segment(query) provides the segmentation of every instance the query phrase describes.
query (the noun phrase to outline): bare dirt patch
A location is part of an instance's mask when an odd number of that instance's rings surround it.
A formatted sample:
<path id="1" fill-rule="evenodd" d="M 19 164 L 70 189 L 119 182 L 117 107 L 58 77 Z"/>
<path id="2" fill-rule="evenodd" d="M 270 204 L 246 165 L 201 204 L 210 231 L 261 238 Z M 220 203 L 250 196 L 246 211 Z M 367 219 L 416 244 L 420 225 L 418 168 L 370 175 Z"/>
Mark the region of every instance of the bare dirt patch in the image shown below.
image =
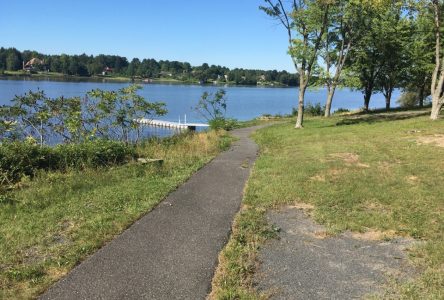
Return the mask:
<path id="1" fill-rule="evenodd" d="M 339 177 L 340 176 L 346 172 L 345 170 L 337 169 L 333 169 L 335 168 L 328 170 L 328 174 L 331 176 L 335 177 Z"/>
<path id="2" fill-rule="evenodd" d="M 420 144 L 431 144 L 440 147 L 444 147 L 444 134 L 436 134 L 432 136 L 423 136 L 418 138 L 417 141 Z"/>
<path id="3" fill-rule="evenodd" d="M 409 182 L 411 184 L 418 184 L 420 182 L 420 178 L 417 176 L 412 175 L 407 177 L 406 178 L 407 182 Z"/>
<path id="4" fill-rule="evenodd" d="M 334 181 L 341 177 L 342 175 L 346 173 L 346 169 L 339 169 L 333 168 L 326 171 L 315 175 L 311 177 L 310 178 L 311 181 L 323 182 L 330 181 Z"/>
<path id="5" fill-rule="evenodd" d="M 260 265 L 254 277 L 254 281 L 259 292 L 270 295 L 270 299 L 358 299 L 370 294 L 382 295 L 384 286 L 389 283 L 394 274 L 398 280 L 404 281 L 412 277 L 416 270 L 407 261 L 406 249 L 415 243 L 412 239 L 396 238 L 393 231 L 381 232 L 370 230 L 360 235 L 349 233 L 334 235 L 329 234 L 325 227 L 317 224 L 305 214 L 303 210 L 292 207 L 285 207 L 277 211 L 270 211 L 267 215 L 268 222 L 280 228 L 279 239 L 272 240 L 263 247 L 259 255 Z M 387 234 L 393 237 L 389 242 L 386 238 Z"/>
<path id="6" fill-rule="evenodd" d="M 326 180 L 325 176 L 321 175 L 317 174 L 319 175 L 317 175 L 310 177 L 310 180 L 315 181 L 321 182 L 325 182 Z"/>
<path id="7" fill-rule="evenodd" d="M 326 231 L 318 231 L 314 233 L 313 236 L 318 239 L 323 239 L 328 238 L 333 236 L 334 235 Z"/>
<path id="8" fill-rule="evenodd" d="M 349 233 L 349 234 L 352 238 L 360 240 L 375 241 L 379 241 L 388 239 L 392 239 L 397 236 L 396 235 L 396 231 L 392 230 L 385 231 L 375 230 L 369 230 L 367 231 L 362 233 L 358 232 Z"/>
<path id="9" fill-rule="evenodd" d="M 314 208 L 314 206 L 310 204 L 297 202 L 298 203 L 293 203 L 293 205 L 287 206 L 292 209 L 307 210 L 313 210 Z"/>
<path id="10" fill-rule="evenodd" d="M 390 208 L 379 203 L 373 202 L 366 202 L 364 206 L 364 210 L 370 212 L 384 214 L 382 213 L 386 214 L 390 212 Z"/>
<path id="11" fill-rule="evenodd" d="M 369 168 L 370 166 L 361 162 L 360 163 L 359 155 L 352 153 L 345 152 L 343 153 L 336 153 L 330 154 L 330 157 L 334 159 L 338 159 L 343 161 L 345 164 L 365 168 Z"/>

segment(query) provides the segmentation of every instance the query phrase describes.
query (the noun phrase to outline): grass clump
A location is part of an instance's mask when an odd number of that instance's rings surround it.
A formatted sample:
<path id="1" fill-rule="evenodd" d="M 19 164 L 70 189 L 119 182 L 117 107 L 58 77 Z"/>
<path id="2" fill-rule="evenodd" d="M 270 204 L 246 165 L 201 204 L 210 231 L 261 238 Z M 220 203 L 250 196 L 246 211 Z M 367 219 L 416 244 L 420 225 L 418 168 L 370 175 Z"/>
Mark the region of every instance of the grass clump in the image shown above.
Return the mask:
<path id="1" fill-rule="evenodd" d="M 31 142 L 9 142 L 0 144 L 0 185 L 11 184 L 19 181 L 22 177 L 27 176 L 33 177 L 37 172 L 42 170 L 46 171 L 53 170 L 64 171 L 72 169 L 81 170 L 87 168 L 96 168 L 115 165 L 119 165 L 127 162 L 135 157 L 135 147 L 118 141 L 104 140 L 100 140 L 87 141 L 77 144 L 60 144 L 54 147 L 45 146 L 41 146 Z"/>
<path id="2" fill-rule="evenodd" d="M 409 251 L 410 260 L 423 271 L 407 283 L 398 283 L 386 293 L 405 299 L 439 299 L 443 297 L 444 275 L 444 242 L 442 238 L 444 230 L 444 199 L 442 195 L 442 184 L 444 161 L 440 159 L 444 154 L 444 149 L 437 144 L 418 143 L 423 136 L 443 136 L 444 120 L 431 122 L 428 117 L 411 114 L 400 116 L 403 112 L 384 115 L 381 120 L 375 121 L 376 115 L 370 120 L 364 116 L 357 118 L 353 116 L 335 116 L 328 119 L 308 118 L 304 130 L 295 130 L 291 122 L 261 129 L 254 136 L 261 149 L 261 154 L 256 162 L 245 193 L 243 203 L 254 216 L 260 221 L 247 223 L 246 228 L 238 226 L 244 219 L 242 214 L 235 220 L 233 236 L 221 255 L 218 273 L 213 285 L 213 299 L 255 299 L 262 296 L 255 293 L 252 284 L 252 275 L 255 271 L 248 269 L 256 264 L 255 258 L 259 247 L 269 237 L 261 234 L 263 226 L 255 226 L 258 222 L 267 226 L 264 217 L 264 211 L 283 205 L 303 203 L 313 206 L 312 214 L 315 220 L 327 227 L 328 232 L 337 233 L 346 231 L 365 232 L 392 232 L 396 235 L 413 238 L 422 242 Z M 239 237 L 252 242 L 242 243 L 238 242 Z M 353 118 L 354 122 L 345 122 L 345 118 Z M 250 271 L 237 273 L 238 269 Z M 337 124 L 351 124 L 344 127 Z"/>
<path id="3" fill-rule="evenodd" d="M 139 157 L 158 158 L 165 160 L 162 165 L 131 162 L 124 165 L 100 168 L 71 169 L 65 172 L 37 172 L 32 180 L 26 176 L 13 190 L 3 193 L 0 199 L 0 299 L 18 298 L 23 299 L 35 298 L 49 286 L 64 275 L 77 264 L 125 229 L 144 214 L 148 212 L 173 190 L 222 150 L 229 148 L 231 138 L 222 131 L 217 132 L 213 132 L 184 135 L 163 139 L 154 139 L 145 142 L 134 150 Z"/>

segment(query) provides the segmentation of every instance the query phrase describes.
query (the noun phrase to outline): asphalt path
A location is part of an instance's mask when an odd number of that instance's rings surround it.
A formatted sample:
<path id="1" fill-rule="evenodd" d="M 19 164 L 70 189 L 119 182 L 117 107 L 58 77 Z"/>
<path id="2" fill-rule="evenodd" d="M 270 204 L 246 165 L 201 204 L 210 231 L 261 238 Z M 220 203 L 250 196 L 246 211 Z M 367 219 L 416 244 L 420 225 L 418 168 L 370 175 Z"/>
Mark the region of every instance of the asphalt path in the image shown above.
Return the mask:
<path id="1" fill-rule="evenodd" d="M 278 210 L 272 210 L 267 213 L 267 221 L 280 229 L 279 234 L 279 239 L 273 239 L 262 248 L 259 257 L 261 263 L 255 275 L 256 288 L 261 292 L 268 294 L 272 300 L 283 299 L 305 299 L 309 300 L 336 299 L 397 299 L 389 294 L 384 294 L 384 288 L 394 280 L 401 282 L 405 282 L 417 273 L 415 269 L 408 261 L 406 250 L 414 246 L 414 239 L 398 238 L 389 241 L 358 239 L 348 232 L 335 236 L 318 235 L 326 232 L 326 228 L 316 223 L 301 210 L 293 207 L 283 207 Z"/>
<path id="2" fill-rule="evenodd" d="M 239 209 L 245 184 L 257 155 L 257 145 L 248 137 L 257 127 L 234 130 L 233 135 L 239 138 L 228 151 L 222 153 L 195 174 L 185 183 L 172 193 L 153 210 L 140 219 L 120 235 L 83 262 L 41 296 L 41 299 L 205 299 L 209 292 L 219 253 L 228 240 L 233 219 Z"/>

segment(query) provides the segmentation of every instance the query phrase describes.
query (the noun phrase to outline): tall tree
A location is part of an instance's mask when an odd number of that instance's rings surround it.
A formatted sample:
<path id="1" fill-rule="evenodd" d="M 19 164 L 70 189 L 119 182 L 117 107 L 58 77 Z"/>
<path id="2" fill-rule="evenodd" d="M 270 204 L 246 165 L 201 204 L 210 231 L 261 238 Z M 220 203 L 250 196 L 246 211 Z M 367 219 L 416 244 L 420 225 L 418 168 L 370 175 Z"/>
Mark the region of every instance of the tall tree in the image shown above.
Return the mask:
<path id="1" fill-rule="evenodd" d="M 355 77 L 358 81 L 354 87 L 362 92 L 364 96 L 364 110 L 368 112 L 371 97 L 380 88 L 378 78 L 382 77 L 384 59 L 383 54 L 383 49 L 387 43 L 385 33 L 386 28 L 384 23 L 385 15 L 395 1 L 374 1 L 358 0 L 362 5 L 360 14 L 361 16 L 359 26 L 367 29 L 362 32 L 359 40 L 354 47 L 347 63 L 347 68 L 348 76 Z"/>
<path id="2" fill-rule="evenodd" d="M 323 48 L 321 52 L 321 56 L 325 63 L 325 72 L 321 78 L 321 83 L 327 85 L 327 95 L 325 111 L 325 117 L 329 117 L 331 113 L 331 107 L 335 91 L 340 82 L 342 71 L 346 62 L 351 49 L 354 44 L 359 37 L 361 29 L 359 25 L 359 19 L 361 15 L 359 12 L 362 5 L 345 0 L 335 0 L 330 10 L 328 24 L 323 42 Z"/>
<path id="3" fill-rule="evenodd" d="M 434 25 L 433 18 L 433 12 L 430 6 L 425 6 L 419 1 L 415 1 L 411 5 L 409 14 L 411 16 L 406 20 L 409 22 L 410 30 L 409 38 L 404 49 L 407 61 L 404 67 L 401 86 L 407 92 L 413 92 L 417 98 L 416 100 L 420 107 L 423 107 L 425 97 L 430 95 L 431 79 L 434 68 L 434 52 L 435 38 L 433 32 Z"/>
<path id="4" fill-rule="evenodd" d="M 14 48 L 10 48 L 12 49 L 7 49 L 6 53 L 6 61 L 5 66 L 6 64 L 6 70 L 13 71 L 15 71 L 21 69 L 22 65 L 22 61 L 21 54 L 19 51 Z"/>
<path id="5" fill-rule="evenodd" d="M 386 104 L 386 110 L 389 110 L 391 105 L 391 98 L 395 87 L 399 85 L 405 72 L 407 61 L 407 51 L 406 47 L 409 39 L 409 25 L 406 19 L 402 17 L 403 12 L 403 5 L 402 1 L 394 1 L 380 17 L 376 28 L 379 32 L 379 36 L 380 66 L 380 71 L 376 80 L 376 88 L 384 95 Z"/>
<path id="6" fill-rule="evenodd" d="M 260 9 L 270 16 L 278 20 L 288 33 L 289 53 L 296 69 L 299 75 L 299 84 L 298 113 L 295 128 L 303 128 L 304 103 L 305 93 L 307 88 L 311 82 L 313 72 L 317 63 L 318 53 L 321 46 L 322 39 L 326 29 L 328 20 L 328 14 L 332 1 L 330 0 L 293 0 L 288 6 L 286 2 L 280 0 L 265 0 L 267 6 L 260 6 Z"/>
<path id="7" fill-rule="evenodd" d="M 435 46 L 435 68 L 432 75 L 431 94 L 432 98 L 432 102 L 431 119 L 434 120 L 438 119 L 441 109 L 444 103 L 444 55 L 441 48 L 441 21 L 442 5 L 441 1 L 437 0 L 432 0 L 432 4 L 434 15 Z"/>

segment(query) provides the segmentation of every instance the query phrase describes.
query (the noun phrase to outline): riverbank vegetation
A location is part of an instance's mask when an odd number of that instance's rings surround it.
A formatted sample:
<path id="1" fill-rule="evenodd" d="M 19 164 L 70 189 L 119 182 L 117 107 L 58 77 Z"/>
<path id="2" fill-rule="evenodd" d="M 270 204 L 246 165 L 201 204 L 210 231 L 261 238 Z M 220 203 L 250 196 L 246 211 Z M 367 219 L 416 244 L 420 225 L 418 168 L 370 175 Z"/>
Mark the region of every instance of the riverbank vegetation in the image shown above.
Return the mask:
<path id="1" fill-rule="evenodd" d="M 221 151 L 227 149 L 232 140 L 222 129 L 199 133 L 188 132 L 165 138 L 145 138 L 142 133 L 143 129 L 137 119 L 163 115 L 167 110 L 162 102 L 151 102 L 136 94 L 141 86 L 131 85 L 116 91 L 92 90 L 83 98 L 47 97 L 43 91 L 34 91 L 14 97 L 12 105 L 0 106 L 0 299 L 21 298 L 34 298 L 52 283 L 59 279 L 77 264 L 125 229 L 141 216 L 149 211 L 167 195 Z"/>
<path id="2" fill-rule="evenodd" d="M 254 138 L 260 146 L 260 156 L 256 162 L 247 186 L 242 207 L 234 222 L 232 236 L 219 258 L 219 266 L 214 280 L 212 298 L 217 299 L 262 299 L 255 290 L 252 279 L 258 263 L 257 258 L 258 251 L 267 240 L 276 236 L 278 228 L 266 223 L 266 211 L 288 205 L 303 208 L 317 222 L 326 226 L 328 237 L 346 231 L 371 234 L 378 234 L 379 238 L 388 240 L 398 237 L 410 238 L 416 241 L 408 252 L 411 261 L 416 267 L 417 273 L 408 282 L 398 282 L 386 288 L 386 297 L 392 299 L 439 299 L 443 298 L 444 274 L 444 243 L 442 238 L 444 219 L 444 204 L 442 195 L 443 161 L 435 158 L 444 155 L 444 119 L 431 123 L 426 116 L 431 113 L 429 109 L 386 113 L 336 115 L 328 119 L 319 117 L 306 119 L 305 130 L 294 131 L 290 118 L 284 123 L 256 131 Z"/>
<path id="3" fill-rule="evenodd" d="M 33 144 L 25 149 L 33 152 L 27 154 L 22 146 L 16 151 L 11 144 L 7 151 L 15 151 L 17 155 L 3 155 L 6 149 L 0 148 L 0 162 L 8 168 L 14 168 L 14 182 L 4 185 L 0 195 L 0 299 L 34 298 L 71 269 L 157 205 L 161 200 L 222 150 L 227 149 L 232 139 L 223 131 L 213 131 L 205 133 L 185 134 L 168 138 L 142 141 L 136 146 L 120 142 L 98 142 L 103 148 L 91 143 L 92 148 L 80 151 L 85 145 L 62 146 L 73 149 L 53 149 L 57 153 L 61 152 L 63 167 L 56 170 L 49 170 L 40 167 L 42 163 L 53 157 L 53 153 L 48 153 L 48 149 Z M 29 160 L 38 160 L 38 165 L 26 165 L 31 169 L 31 173 L 19 170 Z M 137 162 L 134 157 L 159 159 L 164 160 L 152 163 Z M 19 161 L 5 161 L 5 156 Z M 117 158 L 115 153 L 121 153 Z"/>
<path id="4" fill-rule="evenodd" d="M 212 83 L 216 82 L 222 84 L 255 85 L 298 86 L 297 76 L 286 71 L 272 70 L 268 71 L 237 68 L 233 69 L 217 65 L 210 65 L 205 63 L 200 66 L 192 66 L 186 62 L 163 60 L 157 61 L 153 59 L 141 59 L 135 58 L 129 62 L 127 58 L 114 55 L 99 55 L 95 56 L 83 54 L 79 55 L 48 55 L 29 50 L 21 51 L 14 48 L 6 48 L 0 47 L 0 75 L 8 76 L 55 77 L 75 76 L 81 78 L 88 78 L 114 80 L 127 80 L 151 82 L 162 81 L 167 81 L 191 83 Z"/>
<path id="5" fill-rule="evenodd" d="M 82 98 L 78 97 L 68 98 L 63 97 L 53 98 L 47 97 L 43 91 L 31 91 L 23 95 L 16 95 L 11 105 L 4 105 L 0 107 L 0 138 L 3 143 L 10 141 L 21 141 L 26 140 L 37 143 L 41 146 L 45 144 L 66 143 L 80 143 L 97 139 L 107 139 L 118 140 L 128 143 L 137 143 L 141 137 L 142 126 L 138 120 L 144 118 L 150 118 L 164 115 L 167 111 L 164 103 L 148 101 L 136 93 L 142 87 L 134 84 L 115 91 L 107 91 L 96 89 L 89 92 Z"/>

